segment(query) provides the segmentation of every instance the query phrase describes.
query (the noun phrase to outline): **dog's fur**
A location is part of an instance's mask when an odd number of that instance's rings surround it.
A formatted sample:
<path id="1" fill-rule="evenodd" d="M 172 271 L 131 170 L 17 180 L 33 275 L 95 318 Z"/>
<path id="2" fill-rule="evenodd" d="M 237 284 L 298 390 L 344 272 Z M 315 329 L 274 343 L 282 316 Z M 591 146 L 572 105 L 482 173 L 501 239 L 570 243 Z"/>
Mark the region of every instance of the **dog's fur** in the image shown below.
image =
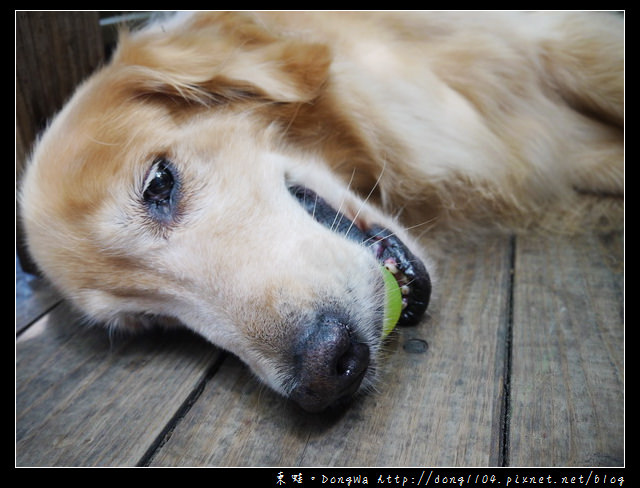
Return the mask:
<path id="1" fill-rule="evenodd" d="M 41 137 L 33 153 L 20 193 L 29 250 L 48 278 L 90 318 L 117 327 L 134 328 L 174 319 L 243 359 L 270 387 L 286 395 L 296 390 L 301 359 L 296 348 L 320 310 L 339 310 L 350 336 L 370 348 L 363 388 L 373 383 L 379 354 L 382 292 L 380 265 L 365 246 L 319 224 L 288 191 L 293 184 L 307 187 L 365 231 L 375 225 L 390 229 L 430 267 L 428 259 L 396 221 L 421 225 L 418 230 L 513 225 L 524 227 L 547 216 L 553 209 L 573 207 L 576 191 L 623 195 L 623 21 L 620 15 L 608 13 L 296 13 L 200 13 L 167 18 L 134 33 L 123 33 L 112 60 L 83 84 Z M 171 205 L 159 210 L 147 197 L 158 160 L 169 161 L 176 188 Z"/>

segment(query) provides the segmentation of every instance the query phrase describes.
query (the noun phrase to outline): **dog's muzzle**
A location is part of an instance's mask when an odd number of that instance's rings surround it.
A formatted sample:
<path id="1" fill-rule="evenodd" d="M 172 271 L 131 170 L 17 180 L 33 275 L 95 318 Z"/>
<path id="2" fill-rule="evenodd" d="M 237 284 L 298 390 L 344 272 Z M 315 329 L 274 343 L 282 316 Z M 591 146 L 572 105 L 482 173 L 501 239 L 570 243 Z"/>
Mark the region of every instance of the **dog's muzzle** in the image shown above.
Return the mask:
<path id="1" fill-rule="evenodd" d="M 368 248 L 379 262 L 390 270 L 397 280 L 404 296 L 403 301 L 403 310 L 398 325 L 405 326 L 417 324 L 427 309 L 431 293 L 431 282 L 430 277 L 424 265 L 393 232 L 381 226 L 373 225 L 366 229 L 362 229 L 355 225 L 348 217 L 334 209 L 323 199 L 313 191 L 303 186 L 295 185 L 289 188 L 291 193 L 315 220 L 339 234 Z"/>
<path id="2" fill-rule="evenodd" d="M 295 347 L 295 365 L 296 385 L 290 396 L 306 410 L 317 412 L 351 397 L 358 389 L 364 377 L 370 362 L 370 351 L 368 346 L 357 339 L 346 320 L 336 311 L 327 311 L 319 314 L 308 329 L 308 333 Z M 381 226 L 372 225 L 365 229 L 357 227 L 348 217 L 336 210 L 312 190 L 300 185 L 294 185 L 288 189 L 306 211 L 317 221 L 333 231 L 366 247 L 380 264 L 388 269 L 397 280 L 403 295 L 403 309 L 397 325 L 404 326 L 417 324 L 428 307 L 431 291 L 431 279 L 424 265 L 393 232 Z"/>

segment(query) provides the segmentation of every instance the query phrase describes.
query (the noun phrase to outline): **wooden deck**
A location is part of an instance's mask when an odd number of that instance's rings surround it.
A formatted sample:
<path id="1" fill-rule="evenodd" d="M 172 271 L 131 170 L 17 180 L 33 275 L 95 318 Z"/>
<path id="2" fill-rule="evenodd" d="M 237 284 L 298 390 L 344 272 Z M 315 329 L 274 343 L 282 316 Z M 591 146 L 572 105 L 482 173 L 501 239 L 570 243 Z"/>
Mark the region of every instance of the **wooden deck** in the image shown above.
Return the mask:
<path id="1" fill-rule="evenodd" d="M 383 378 L 377 393 L 362 398 L 341 414 L 308 415 L 259 384 L 239 361 L 186 331 L 160 332 L 133 337 L 110 336 L 105 329 L 87 327 L 43 282 L 17 273 L 16 316 L 16 466 L 580 466 L 620 466 L 624 464 L 624 388 L 623 235 L 619 232 L 581 236 L 496 237 L 465 249 L 450 250 L 439 262 L 439 278 L 429 317 L 420 326 L 400 330 L 390 336 Z"/>

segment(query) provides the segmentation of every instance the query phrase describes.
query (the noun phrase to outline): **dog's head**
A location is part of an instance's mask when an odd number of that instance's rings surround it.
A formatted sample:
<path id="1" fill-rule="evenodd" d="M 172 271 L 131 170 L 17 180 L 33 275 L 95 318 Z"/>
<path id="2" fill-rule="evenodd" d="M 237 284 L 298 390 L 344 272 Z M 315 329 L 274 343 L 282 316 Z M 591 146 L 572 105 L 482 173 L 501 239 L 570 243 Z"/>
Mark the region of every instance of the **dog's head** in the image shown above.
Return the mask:
<path id="1" fill-rule="evenodd" d="M 281 113 L 296 113 L 290 107 L 309 106 L 321 95 L 329 79 L 330 54 L 324 46 L 277 39 L 251 23 L 220 15 L 215 20 L 196 17 L 166 30 L 152 29 L 124 38 L 111 63 L 83 84 L 36 145 L 22 188 L 22 210 L 30 251 L 46 275 L 92 319 L 116 326 L 143 326 L 161 317 L 176 320 L 243 359 L 264 382 L 314 412 L 342 400 L 373 382 L 380 349 L 385 296 L 381 267 L 385 262 L 393 268 L 406 296 L 400 323 L 415 323 L 429 304 L 430 278 L 409 239 L 393 221 L 355 195 L 332 171 L 320 152 L 298 147 L 289 135 L 296 120 L 283 121 Z M 306 115 L 306 130 L 314 132 Z"/>

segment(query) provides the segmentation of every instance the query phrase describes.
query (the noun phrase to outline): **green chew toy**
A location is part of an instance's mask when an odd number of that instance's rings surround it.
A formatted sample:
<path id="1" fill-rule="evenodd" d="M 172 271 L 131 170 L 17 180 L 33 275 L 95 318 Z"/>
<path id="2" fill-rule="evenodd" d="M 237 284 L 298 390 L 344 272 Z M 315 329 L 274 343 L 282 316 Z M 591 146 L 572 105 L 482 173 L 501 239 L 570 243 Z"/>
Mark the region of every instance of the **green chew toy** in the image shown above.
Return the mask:
<path id="1" fill-rule="evenodd" d="M 382 332 L 382 338 L 385 338 L 395 327 L 400 317 L 402 310 L 402 294 L 397 281 L 391 272 L 384 267 L 382 267 L 382 273 L 384 278 L 386 299 Z"/>

